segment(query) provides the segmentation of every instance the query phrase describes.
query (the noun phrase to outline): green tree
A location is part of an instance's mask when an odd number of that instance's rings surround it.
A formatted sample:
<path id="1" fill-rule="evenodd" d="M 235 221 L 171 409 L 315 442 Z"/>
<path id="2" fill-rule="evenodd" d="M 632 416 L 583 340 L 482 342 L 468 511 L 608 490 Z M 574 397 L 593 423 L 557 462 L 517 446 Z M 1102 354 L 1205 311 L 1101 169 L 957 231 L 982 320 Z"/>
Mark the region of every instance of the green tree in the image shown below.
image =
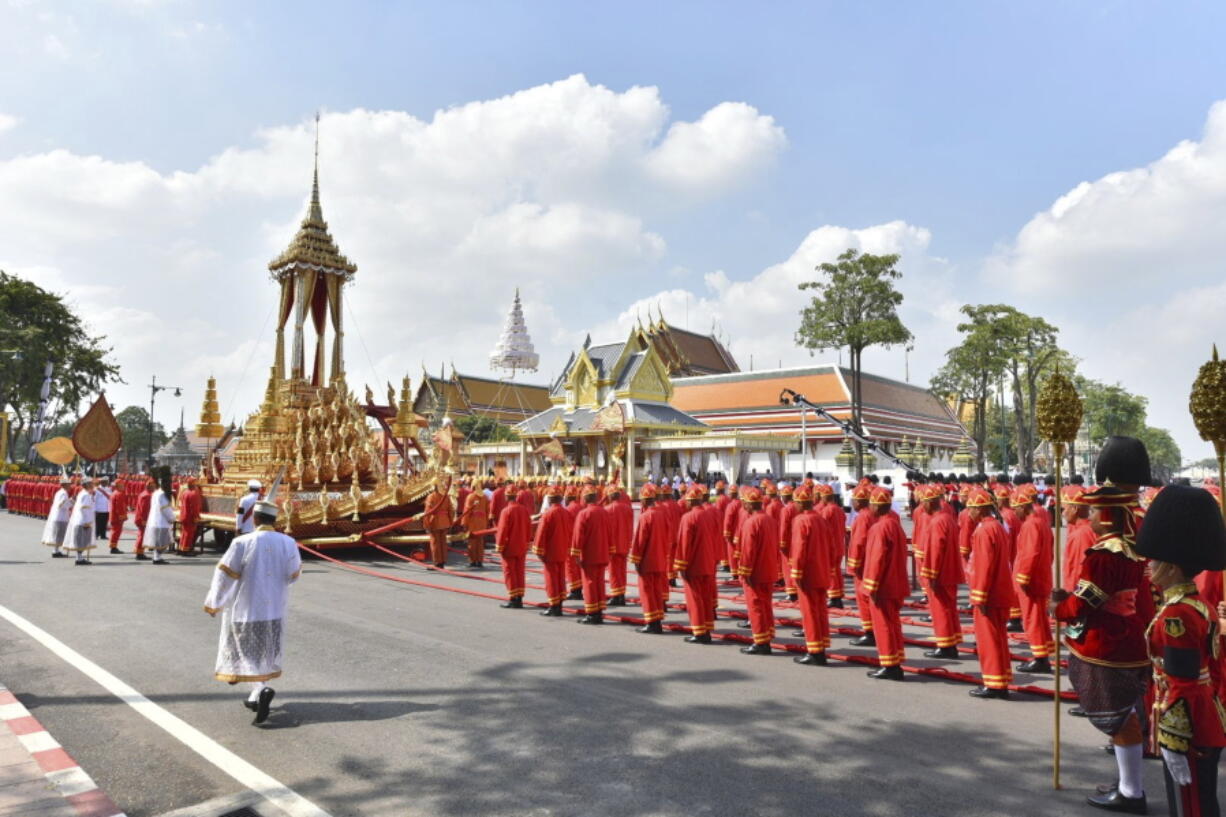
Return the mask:
<path id="1" fill-rule="evenodd" d="M 957 326 L 963 337 L 961 344 L 947 351 L 945 364 L 933 376 L 930 382 L 930 389 L 934 394 L 959 406 L 969 404 L 973 410 L 971 436 L 976 445 L 976 461 L 979 472 L 985 471 L 985 456 L 989 438 L 991 402 L 999 380 L 1006 372 L 1008 363 L 1009 339 L 1004 325 L 998 319 L 998 307 L 991 305 L 964 305 L 960 311 L 969 319 Z"/>
<path id="2" fill-rule="evenodd" d="M 153 457 L 149 447 L 149 414 L 146 408 L 132 405 L 115 414 L 116 421 L 122 432 L 122 450 L 131 463 L 147 463 Z M 155 422 L 153 426 L 153 450 L 155 451 L 167 442 L 169 437 L 161 423 Z"/>
<path id="3" fill-rule="evenodd" d="M 47 419 L 49 426 L 74 415 L 81 404 L 92 399 L 107 383 L 120 381 L 118 368 L 110 359 L 110 349 L 103 345 L 105 338 L 88 335 L 81 320 L 60 296 L 46 291 L 32 283 L 0 271 L 0 409 L 10 406 L 14 417 L 10 427 L 10 442 L 15 443 L 37 413 L 46 362 L 54 363 L 52 385 L 53 408 Z M 16 451 L 16 445 L 10 444 L 10 451 Z"/>
<path id="4" fill-rule="evenodd" d="M 795 335 L 796 343 L 812 352 L 847 347 L 851 371 L 852 427 L 862 436 L 862 350 L 877 345 L 888 347 L 909 342 L 913 338 L 896 313 L 904 296 L 894 288 L 894 282 L 902 276 L 897 267 L 900 255 L 872 255 L 849 248 L 838 257 L 836 263 L 824 263 L 815 268 L 823 274 L 821 279 L 800 284 L 798 289 L 816 291 L 810 302 L 801 312 L 801 324 Z M 856 477 L 863 476 L 863 447 L 856 442 Z"/>
<path id="5" fill-rule="evenodd" d="M 1168 482 L 1181 467 L 1181 451 L 1168 430 L 1145 425 L 1136 436 L 1145 444 L 1150 458 L 1152 475 L 1160 484 Z"/>
<path id="6" fill-rule="evenodd" d="M 455 425 L 465 436 L 468 442 L 472 443 L 495 442 L 515 442 L 520 439 L 514 430 L 492 418 L 472 415 L 458 417 L 455 421 Z"/>
<path id="7" fill-rule="evenodd" d="M 1006 305 L 996 305 L 995 309 L 1004 335 L 1004 347 L 1011 384 L 1015 444 L 1020 467 L 1027 472 L 1034 469 L 1034 451 L 1037 444 L 1037 397 L 1041 379 L 1059 359 L 1060 351 L 1055 341 L 1058 329 L 1041 318 L 1032 316 Z"/>
<path id="8" fill-rule="evenodd" d="M 1100 446 L 1109 435 L 1139 436 L 1145 427 L 1147 398 L 1130 393 L 1119 384 L 1108 384 L 1078 376 L 1073 379 L 1084 402 L 1084 414 L 1083 425 L 1087 431 L 1091 443 Z"/>

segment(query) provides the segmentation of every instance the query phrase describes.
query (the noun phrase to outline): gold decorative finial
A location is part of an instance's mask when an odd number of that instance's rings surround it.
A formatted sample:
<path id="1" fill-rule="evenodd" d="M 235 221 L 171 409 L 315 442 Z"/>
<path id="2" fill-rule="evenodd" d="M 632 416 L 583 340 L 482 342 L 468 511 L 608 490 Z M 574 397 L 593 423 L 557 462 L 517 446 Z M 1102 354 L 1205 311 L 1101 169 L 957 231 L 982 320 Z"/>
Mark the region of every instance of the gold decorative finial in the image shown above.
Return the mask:
<path id="1" fill-rule="evenodd" d="M 314 163 L 312 193 L 309 216 L 309 220 L 323 222 L 319 190 L 319 132 L 320 114 L 317 110 L 315 118 Z"/>
<path id="2" fill-rule="evenodd" d="M 1190 395 L 1189 407 L 1198 431 L 1202 439 L 1214 443 L 1220 454 L 1226 446 L 1226 363 L 1220 360 L 1215 343 L 1211 360 L 1201 366 Z"/>
<path id="3" fill-rule="evenodd" d="M 1071 380 L 1060 372 L 1058 363 L 1054 372 L 1046 380 L 1040 390 L 1036 403 L 1036 409 L 1038 430 L 1043 438 L 1055 444 L 1063 445 L 1074 441 L 1081 425 L 1083 414 L 1083 404 Z"/>

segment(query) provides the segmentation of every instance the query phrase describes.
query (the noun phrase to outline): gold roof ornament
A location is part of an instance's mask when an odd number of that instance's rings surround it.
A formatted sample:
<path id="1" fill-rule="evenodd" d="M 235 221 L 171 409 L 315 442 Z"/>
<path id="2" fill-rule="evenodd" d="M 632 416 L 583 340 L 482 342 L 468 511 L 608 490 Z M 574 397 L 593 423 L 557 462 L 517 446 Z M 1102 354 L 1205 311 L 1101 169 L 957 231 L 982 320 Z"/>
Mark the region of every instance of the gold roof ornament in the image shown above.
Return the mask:
<path id="1" fill-rule="evenodd" d="M 912 459 L 913 455 L 913 450 L 905 434 L 896 450 L 895 455 L 910 467 L 914 466 L 913 465 Z"/>
<path id="2" fill-rule="evenodd" d="M 403 377 L 400 398 L 396 405 L 397 411 L 396 416 L 392 424 L 392 430 L 395 437 L 413 439 L 417 438 L 419 427 L 418 420 L 422 418 L 413 411 L 413 402 L 410 383 L 410 379 L 407 375 Z"/>
<path id="3" fill-rule="evenodd" d="M 963 437 L 962 441 L 951 459 L 954 466 L 963 469 L 969 469 L 974 462 L 974 456 L 971 450 L 968 438 Z"/>
<path id="4" fill-rule="evenodd" d="M 204 439 L 216 439 L 222 437 L 225 432 L 225 427 L 221 423 L 221 418 L 217 398 L 215 378 L 210 376 L 207 381 L 206 391 L 202 405 L 200 420 L 196 427 L 197 436 Z"/>
<path id="5" fill-rule="evenodd" d="M 855 462 L 855 453 L 850 437 L 844 437 L 843 444 L 840 450 L 836 455 L 835 460 L 837 465 L 841 467 L 848 468 L 852 467 Z"/>

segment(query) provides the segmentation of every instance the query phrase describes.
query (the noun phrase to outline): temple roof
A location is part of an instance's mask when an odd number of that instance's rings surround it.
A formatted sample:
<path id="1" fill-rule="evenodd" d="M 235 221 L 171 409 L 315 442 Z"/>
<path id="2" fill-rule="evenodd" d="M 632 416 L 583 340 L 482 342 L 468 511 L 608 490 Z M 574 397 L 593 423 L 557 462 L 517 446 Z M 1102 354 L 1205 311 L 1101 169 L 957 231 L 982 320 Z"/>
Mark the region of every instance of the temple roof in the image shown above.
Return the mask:
<path id="1" fill-rule="evenodd" d="M 529 384 L 460 374 L 453 369 L 450 377 L 425 375 L 419 387 L 414 403 L 414 409 L 424 414 L 430 408 L 425 405 L 427 395 L 434 404 L 445 397 L 450 413 L 457 416 L 473 415 L 490 417 L 501 422 L 517 422 L 526 417 L 549 408 L 551 404 L 546 386 Z"/>
<path id="2" fill-rule="evenodd" d="M 268 268 L 275 278 L 279 278 L 297 265 L 342 276 L 347 280 L 351 280 L 358 267 L 342 254 L 328 231 L 327 222 L 323 219 L 319 190 L 318 155 L 318 134 L 316 140 L 316 156 L 311 198 L 307 214 L 287 249 L 269 263 Z"/>
<path id="3" fill-rule="evenodd" d="M 658 351 L 674 377 L 731 373 L 740 371 L 736 361 L 720 341 L 712 335 L 706 335 L 679 328 L 667 323 L 662 316 L 645 330 L 655 343 Z"/>

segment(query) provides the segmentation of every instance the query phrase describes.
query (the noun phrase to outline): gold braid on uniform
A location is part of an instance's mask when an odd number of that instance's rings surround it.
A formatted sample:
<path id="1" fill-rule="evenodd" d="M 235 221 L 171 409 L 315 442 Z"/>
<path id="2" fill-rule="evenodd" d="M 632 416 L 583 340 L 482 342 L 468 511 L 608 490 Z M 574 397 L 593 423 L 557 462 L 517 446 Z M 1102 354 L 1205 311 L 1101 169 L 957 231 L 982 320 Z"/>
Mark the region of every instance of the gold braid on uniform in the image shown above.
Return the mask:
<path id="1" fill-rule="evenodd" d="M 1161 747 L 1184 755 L 1190 752 L 1193 732 L 1187 700 L 1180 699 L 1160 714 L 1158 721 L 1158 743 Z"/>

